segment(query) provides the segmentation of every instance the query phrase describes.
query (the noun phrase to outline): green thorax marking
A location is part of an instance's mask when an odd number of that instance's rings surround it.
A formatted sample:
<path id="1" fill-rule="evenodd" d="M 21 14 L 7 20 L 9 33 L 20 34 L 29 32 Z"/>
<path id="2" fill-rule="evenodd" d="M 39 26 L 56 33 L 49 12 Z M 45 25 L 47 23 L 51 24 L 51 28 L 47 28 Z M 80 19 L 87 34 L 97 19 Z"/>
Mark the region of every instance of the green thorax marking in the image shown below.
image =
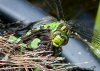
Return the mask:
<path id="1" fill-rule="evenodd" d="M 66 28 L 66 24 L 62 24 L 65 22 L 61 20 L 60 22 L 54 22 L 47 24 L 41 25 L 35 29 L 37 30 L 41 28 L 39 27 L 43 27 L 45 29 L 49 28 L 49 30 L 50 28 L 52 32 L 57 31 L 55 30 L 60 30 L 64 31 L 67 35 L 69 34 L 69 30 L 67 30 L 65 29 L 69 27 L 67 26 Z M 59 29 L 59 27 L 60 27 L 60 28 Z M 67 32 L 66 33 L 66 31 L 67 31 Z"/>
<path id="2" fill-rule="evenodd" d="M 52 32 L 56 31 L 59 26 L 61 23 L 62 22 L 57 22 L 53 24 L 52 28 Z"/>
<path id="3" fill-rule="evenodd" d="M 54 22 L 49 24 L 41 25 L 35 29 L 37 30 L 41 28 L 39 27 L 43 27 L 45 29 L 49 27 L 50 30 L 51 28 L 52 32 L 56 31 L 60 24 L 62 24 L 63 21 L 59 21 L 61 22 Z M 62 26 L 62 28 L 58 30 L 62 30 L 66 28 L 66 27 L 67 26 Z"/>
<path id="4" fill-rule="evenodd" d="M 67 26 L 62 26 L 61 28 L 62 32 L 66 27 Z"/>

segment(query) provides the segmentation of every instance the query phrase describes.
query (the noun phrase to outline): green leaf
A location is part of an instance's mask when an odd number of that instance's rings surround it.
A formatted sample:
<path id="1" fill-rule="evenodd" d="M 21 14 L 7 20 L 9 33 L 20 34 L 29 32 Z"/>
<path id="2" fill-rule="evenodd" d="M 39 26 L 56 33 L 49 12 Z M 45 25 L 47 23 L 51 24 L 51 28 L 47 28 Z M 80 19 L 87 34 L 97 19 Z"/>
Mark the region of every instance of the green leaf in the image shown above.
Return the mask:
<path id="1" fill-rule="evenodd" d="M 14 36 L 10 35 L 9 38 L 9 40 L 11 43 L 17 40 L 18 39 Z"/>
<path id="2" fill-rule="evenodd" d="M 15 41 L 19 42 L 21 39 L 21 37 L 20 37 Z"/>
<path id="3" fill-rule="evenodd" d="M 31 47 L 33 48 L 37 48 L 38 46 L 38 44 L 41 40 L 39 38 L 35 38 L 31 43 Z"/>
<path id="4" fill-rule="evenodd" d="M 95 24 L 94 28 L 100 31 L 100 0 L 99 3 L 97 14 L 95 22 Z M 93 42 L 95 42 L 95 40 L 92 40 L 91 44 L 98 49 L 99 53 L 100 52 L 100 46 L 98 44 L 97 46 L 98 42 L 100 45 L 100 42 L 98 40 L 97 44 Z M 100 60 L 100 55 L 99 54 L 98 55 L 96 51 L 92 49 L 92 50 L 99 58 Z M 92 36 L 94 36 L 99 39 L 100 39 L 100 35 L 95 35 L 95 32 L 94 35 Z M 98 34 L 98 33 L 97 32 L 97 34 Z"/>
<path id="5" fill-rule="evenodd" d="M 30 46 L 29 44 L 28 47 L 32 48 L 31 44 Z"/>
<path id="6" fill-rule="evenodd" d="M 33 71 L 40 71 L 40 68 L 37 68 Z"/>

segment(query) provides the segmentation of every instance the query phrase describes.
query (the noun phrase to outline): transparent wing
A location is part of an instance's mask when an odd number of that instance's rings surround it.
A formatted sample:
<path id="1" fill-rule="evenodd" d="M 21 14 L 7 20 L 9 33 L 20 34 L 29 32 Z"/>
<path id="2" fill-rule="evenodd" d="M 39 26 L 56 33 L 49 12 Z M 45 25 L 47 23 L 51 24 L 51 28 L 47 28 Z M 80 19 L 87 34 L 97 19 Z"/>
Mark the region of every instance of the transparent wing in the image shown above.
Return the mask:
<path id="1" fill-rule="evenodd" d="M 56 14 L 58 16 L 59 20 L 63 19 L 65 22 L 65 19 L 63 11 L 61 4 L 61 1 L 59 0 L 46 0 L 46 1 L 52 9 Z"/>
<path id="2" fill-rule="evenodd" d="M 67 21 L 67 24 L 70 24 L 72 26 L 72 30 L 78 33 L 79 34 L 80 34 L 90 41 L 93 40 L 93 42 L 99 45 L 100 45 L 100 37 L 99 39 L 100 35 L 100 32 L 97 30 L 92 28 L 94 27 L 91 26 L 87 23 L 83 21 L 75 19 L 76 20 L 71 20 Z"/>

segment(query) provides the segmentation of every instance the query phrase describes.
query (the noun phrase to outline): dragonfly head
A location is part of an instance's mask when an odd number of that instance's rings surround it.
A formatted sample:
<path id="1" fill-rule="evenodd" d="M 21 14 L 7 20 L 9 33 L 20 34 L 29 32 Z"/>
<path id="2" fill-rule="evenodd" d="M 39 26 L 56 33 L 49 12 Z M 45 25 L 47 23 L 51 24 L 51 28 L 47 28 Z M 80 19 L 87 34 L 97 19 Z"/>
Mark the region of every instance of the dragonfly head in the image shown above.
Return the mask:
<path id="1" fill-rule="evenodd" d="M 51 33 L 51 37 L 53 40 L 53 45 L 56 47 L 58 47 L 62 45 L 66 45 L 68 43 L 69 37 L 68 36 L 64 31 L 60 30 L 57 30 Z"/>

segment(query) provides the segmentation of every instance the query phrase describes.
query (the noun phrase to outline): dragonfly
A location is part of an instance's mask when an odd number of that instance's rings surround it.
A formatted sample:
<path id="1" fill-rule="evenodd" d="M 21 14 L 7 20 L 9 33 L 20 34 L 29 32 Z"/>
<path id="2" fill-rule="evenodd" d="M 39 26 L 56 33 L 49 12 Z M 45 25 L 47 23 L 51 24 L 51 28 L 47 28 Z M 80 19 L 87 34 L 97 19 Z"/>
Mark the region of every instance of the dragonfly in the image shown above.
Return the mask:
<path id="1" fill-rule="evenodd" d="M 96 51 L 96 53 L 100 55 L 100 51 L 96 48 L 94 47 L 88 42 L 87 41 L 88 39 L 88 41 L 94 40 L 92 42 L 98 45 L 100 45 L 100 40 L 99 35 L 100 37 L 100 32 L 97 30 L 92 28 L 94 27 L 91 26 L 87 23 L 83 21 L 75 19 L 73 20 L 66 21 L 65 18 L 61 4 L 61 1 L 59 0 L 46 0 L 46 1 L 52 9 L 56 14 L 58 18 L 58 19 L 61 21 L 54 24 L 53 25 L 51 29 L 52 29 L 51 38 L 52 36 L 53 41 L 53 45 L 57 47 L 61 46 L 62 45 L 66 45 L 68 42 L 68 38 L 69 40 L 70 35 L 74 33 L 74 35 L 84 42 L 88 45 L 90 46 L 88 47 L 90 47 Z M 87 39 L 87 40 L 86 40 L 85 40 L 80 36 L 83 36 Z"/>
<path id="2" fill-rule="evenodd" d="M 89 45 L 90 48 L 94 49 L 96 53 L 100 55 L 100 51 L 96 48 L 94 47 L 88 42 L 82 38 L 82 36 L 84 37 L 89 41 L 93 40 L 94 43 L 98 45 L 100 45 L 100 38 L 98 38 L 100 34 L 100 32 L 92 27 L 87 23 L 83 21 L 79 20 L 76 19 L 67 21 L 65 20 L 65 16 L 63 12 L 62 6 L 61 5 L 61 1 L 59 0 L 46 0 L 46 1 L 52 9 L 56 14 L 58 18 L 60 21 L 56 21 L 48 24 L 43 24 L 35 28 L 36 29 L 34 30 L 38 30 L 42 28 L 44 29 L 48 29 L 47 28 L 51 30 L 52 46 L 52 47 L 57 48 L 61 46 L 63 46 L 67 44 L 70 36 L 73 35 L 77 36 L 78 38 L 84 42 Z M 20 42 L 24 41 L 24 38 L 28 39 L 26 37 L 30 36 L 32 33 L 32 32 L 34 29 L 32 29 L 28 31 L 24 36 L 20 37 L 21 38 L 17 41 Z M 43 22 L 49 18 L 46 18 L 39 21 L 43 21 Z M 23 38 L 23 40 L 20 39 Z"/>

